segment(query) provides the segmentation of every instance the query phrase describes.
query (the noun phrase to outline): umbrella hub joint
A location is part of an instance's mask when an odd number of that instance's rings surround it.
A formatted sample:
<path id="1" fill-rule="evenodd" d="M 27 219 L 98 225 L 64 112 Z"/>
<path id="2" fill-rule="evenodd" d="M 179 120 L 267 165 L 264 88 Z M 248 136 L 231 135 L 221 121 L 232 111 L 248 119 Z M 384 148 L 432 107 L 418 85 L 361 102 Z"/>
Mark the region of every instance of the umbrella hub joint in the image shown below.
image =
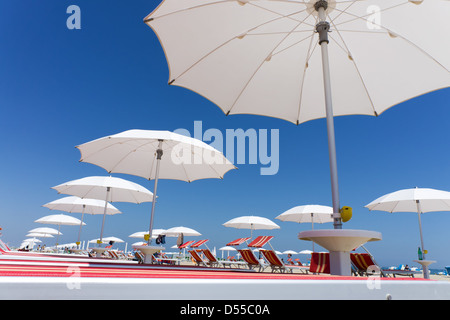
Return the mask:
<path id="1" fill-rule="evenodd" d="M 320 8 L 324 8 L 322 9 L 326 10 L 328 9 L 328 1 L 324 0 L 319 0 L 314 3 L 314 9 L 317 11 L 319 11 Z"/>
<path id="2" fill-rule="evenodd" d="M 330 26 L 329 22 L 325 21 L 320 21 L 316 26 L 316 32 L 319 33 L 319 42 L 320 46 L 323 42 L 329 43 L 328 37 L 328 33 L 330 30 Z"/>
<path id="3" fill-rule="evenodd" d="M 161 160 L 163 154 L 163 150 L 162 149 L 158 149 L 156 150 L 157 156 L 157 160 Z"/>

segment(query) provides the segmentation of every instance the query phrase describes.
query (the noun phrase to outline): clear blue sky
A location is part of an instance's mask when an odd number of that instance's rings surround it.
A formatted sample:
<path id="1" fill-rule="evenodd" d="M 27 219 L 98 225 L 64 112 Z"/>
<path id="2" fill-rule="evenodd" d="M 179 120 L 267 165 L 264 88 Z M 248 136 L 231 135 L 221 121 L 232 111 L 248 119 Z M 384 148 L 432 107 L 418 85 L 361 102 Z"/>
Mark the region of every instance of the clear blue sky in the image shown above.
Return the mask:
<path id="1" fill-rule="evenodd" d="M 216 128 L 225 133 L 225 129 L 278 129 L 280 142 L 280 166 L 277 175 L 260 176 L 261 164 L 240 164 L 238 169 L 226 174 L 223 180 L 209 179 L 191 183 L 161 180 L 157 190 L 159 198 L 155 219 L 155 228 L 168 228 L 181 225 L 197 229 L 204 236 L 193 239 L 209 238 L 209 248 L 219 248 L 235 238 L 248 235 L 250 231 L 226 228 L 221 225 L 230 219 L 244 215 L 258 215 L 272 219 L 291 207 L 306 204 L 331 205 L 331 196 L 325 119 L 317 120 L 296 126 L 286 121 L 259 116 L 237 115 L 226 117 L 217 106 L 189 90 L 168 86 L 168 68 L 162 49 L 153 31 L 143 23 L 143 18 L 153 10 L 159 1 L 130 1 L 82 0 L 66 1 L 2 0 L 0 4 L 0 130 L 1 134 L 0 147 L 0 224 L 3 229 L 3 241 L 18 246 L 30 229 L 43 226 L 33 221 L 43 216 L 57 213 L 41 206 L 60 197 L 51 187 L 67 181 L 93 175 L 106 175 L 106 171 L 94 165 L 78 162 L 80 155 L 75 146 L 101 137 L 131 129 L 168 130 L 183 128 L 193 131 L 195 121 L 202 121 L 203 129 Z M 422 96 L 393 107 L 378 117 L 348 116 L 335 119 L 341 205 L 353 206 L 353 218 L 344 228 L 374 230 L 382 233 L 384 240 L 366 245 L 381 265 L 387 266 L 405 263 L 412 265 L 420 242 L 417 215 L 412 213 L 392 214 L 368 211 L 363 206 L 382 195 L 398 190 L 418 186 L 450 191 L 450 107 L 450 89 L 445 89 Z M 124 214 L 106 218 L 105 235 L 122 238 L 130 244 L 137 240 L 127 237 L 132 233 L 148 229 L 151 203 L 140 204 L 114 203 Z M 450 223 L 450 212 L 426 213 L 422 217 L 425 246 L 429 251 L 428 258 L 439 261 L 433 267 L 450 265 L 447 234 Z M 274 220 L 282 228 L 274 231 L 257 231 L 255 235 L 274 235 L 272 243 L 280 251 L 310 249 L 312 243 L 296 239 L 298 232 L 310 229 L 310 225 Z M 102 216 L 86 216 L 82 239 L 88 240 L 99 237 Z M 70 30 L 66 27 L 67 7 L 76 3 L 81 9 L 81 30 Z M 76 241 L 78 227 L 63 226 L 60 243 Z M 153 183 L 142 178 L 125 175 L 114 175 L 133 181 L 153 190 Z M 175 245 L 175 238 L 167 238 L 167 246 Z M 333 228 L 330 223 L 315 228 Z M 44 240 L 51 246 L 55 240 Z"/>

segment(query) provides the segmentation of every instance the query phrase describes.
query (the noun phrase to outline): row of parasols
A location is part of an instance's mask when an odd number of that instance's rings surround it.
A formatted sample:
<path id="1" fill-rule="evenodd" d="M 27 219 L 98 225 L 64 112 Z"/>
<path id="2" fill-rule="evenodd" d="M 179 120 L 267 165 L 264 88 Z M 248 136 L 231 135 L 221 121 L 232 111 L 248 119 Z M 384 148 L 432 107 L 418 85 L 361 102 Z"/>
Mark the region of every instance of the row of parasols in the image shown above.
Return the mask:
<path id="1" fill-rule="evenodd" d="M 108 136 L 77 146 L 81 154 L 80 162 L 86 162 L 94 164 L 106 169 L 108 173 L 122 173 L 142 177 L 148 180 L 154 180 L 154 193 L 140 185 L 124 179 L 108 176 L 95 176 L 74 180 L 52 187 L 60 193 L 70 196 L 43 205 L 49 209 L 82 214 L 81 220 L 62 214 L 46 216 L 34 221 L 38 223 L 60 225 L 79 225 L 80 229 L 77 243 L 80 243 L 81 227 L 85 224 L 82 217 L 86 214 L 103 214 L 102 226 L 98 242 L 100 246 L 103 241 L 103 234 L 106 215 L 122 213 L 109 202 L 127 202 L 139 204 L 145 202 L 152 202 L 148 241 L 151 243 L 156 201 L 156 193 L 159 179 L 169 179 L 190 182 L 201 179 L 213 178 L 222 179 L 225 173 L 236 168 L 222 153 L 200 140 L 167 131 L 145 130 L 129 130 L 118 134 Z"/>
<path id="2" fill-rule="evenodd" d="M 370 210 L 375 210 L 393 212 L 418 212 L 422 252 L 427 252 L 424 248 L 422 231 L 421 214 L 427 212 L 450 211 L 450 192 L 426 188 L 411 188 L 397 191 L 383 196 L 365 206 Z M 109 203 L 103 200 L 87 199 L 74 196 L 69 196 L 46 204 L 43 206 L 53 210 L 82 213 L 82 220 L 62 214 L 47 216 L 37 220 L 35 222 L 62 225 L 80 225 L 77 245 L 79 244 L 84 214 L 101 214 L 105 212 L 109 215 L 122 213 Z M 135 183 L 118 178 L 110 177 L 90 177 L 76 180 L 52 187 L 62 193 L 66 193 L 70 190 L 80 190 L 82 185 L 90 185 L 90 193 L 85 194 L 93 197 L 96 193 L 101 194 L 99 185 L 107 185 L 117 201 L 126 201 L 133 197 L 137 203 L 148 201 L 153 195 L 150 191 Z M 333 207 L 318 205 L 304 205 L 292 208 L 277 216 L 276 219 L 299 223 L 311 223 L 313 229 L 315 223 L 322 223 L 333 222 Z M 222 226 L 243 229 L 250 229 L 253 237 L 253 230 L 268 230 L 281 228 L 276 223 L 264 217 L 254 216 L 241 216 L 225 222 Z M 161 229 L 152 229 L 152 239 L 161 234 L 174 237 L 183 234 L 187 236 L 200 236 L 199 232 L 190 228 L 182 227 L 175 227 L 167 230 Z M 61 235 L 59 230 L 50 232 L 47 228 L 38 228 L 29 231 L 27 236 L 38 237 L 44 237 L 48 234 Z M 129 237 L 147 239 L 150 233 L 149 231 L 135 232 Z M 101 244 L 111 239 L 102 237 L 96 241 Z M 135 191 L 134 196 L 131 186 Z"/>

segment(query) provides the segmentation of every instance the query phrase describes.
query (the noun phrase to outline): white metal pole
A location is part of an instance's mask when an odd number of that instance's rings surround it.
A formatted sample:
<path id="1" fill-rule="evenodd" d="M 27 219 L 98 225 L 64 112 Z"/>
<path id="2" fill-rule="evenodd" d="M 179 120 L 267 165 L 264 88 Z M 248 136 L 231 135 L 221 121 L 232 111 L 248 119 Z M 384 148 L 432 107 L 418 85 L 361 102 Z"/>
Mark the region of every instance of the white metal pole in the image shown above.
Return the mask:
<path id="1" fill-rule="evenodd" d="M 422 229 L 421 218 L 421 214 L 422 214 L 421 210 L 420 201 L 418 200 L 416 200 L 417 209 L 418 213 L 419 226 L 420 236 L 421 245 L 422 253 L 423 260 L 426 260 L 425 257 L 424 245 Z"/>
<path id="2" fill-rule="evenodd" d="M 157 161 L 156 166 L 155 179 L 153 195 L 152 206 L 150 222 L 149 230 L 149 234 L 148 245 L 150 245 L 152 238 L 152 234 L 154 217 L 156 201 L 157 190 L 157 186 L 159 177 L 160 162 L 163 154 L 162 146 L 163 140 L 159 140 L 158 148 L 156 152 L 157 152 Z"/>
<path id="3" fill-rule="evenodd" d="M 81 231 L 83 222 L 84 214 L 85 206 L 87 205 L 83 204 L 82 214 L 80 224 L 78 238 L 77 242 L 80 242 Z M 80 246 L 78 243 L 77 248 L 80 248 Z"/>
<path id="4" fill-rule="evenodd" d="M 317 3 L 316 9 L 319 15 L 319 22 L 316 27 L 316 29 L 319 34 L 319 43 L 321 47 L 323 73 L 325 97 L 326 109 L 326 116 L 328 136 L 328 143 L 331 179 L 332 199 L 333 207 L 334 229 L 342 229 L 342 221 L 340 215 L 340 205 L 338 183 L 336 152 L 332 100 L 330 75 L 328 49 L 328 38 L 329 24 L 326 20 L 325 8 L 328 4 L 327 1 L 318 1 Z"/>
<path id="5" fill-rule="evenodd" d="M 311 220 L 312 226 L 312 230 L 314 230 L 314 213 L 311 213 L 311 218 L 312 222 Z M 315 252 L 314 240 L 313 242 L 312 240 L 312 251 Z"/>
<path id="6" fill-rule="evenodd" d="M 107 187 L 105 203 L 103 218 L 102 223 L 100 238 L 100 243 L 99 241 L 98 245 L 100 248 L 103 239 L 103 235 L 105 219 L 106 215 L 108 201 L 108 197 L 110 192 L 110 187 Z"/>
<path id="7" fill-rule="evenodd" d="M 419 227 L 421 244 L 422 252 L 422 260 L 426 260 L 426 257 L 424 247 L 423 237 L 421 221 L 421 216 L 422 212 L 419 200 L 416 200 L 417 209 L 418 213 Z M 427 264 L 422 264 L 424 278 L 427 279 L 429 279 L 429 269 Z"/>

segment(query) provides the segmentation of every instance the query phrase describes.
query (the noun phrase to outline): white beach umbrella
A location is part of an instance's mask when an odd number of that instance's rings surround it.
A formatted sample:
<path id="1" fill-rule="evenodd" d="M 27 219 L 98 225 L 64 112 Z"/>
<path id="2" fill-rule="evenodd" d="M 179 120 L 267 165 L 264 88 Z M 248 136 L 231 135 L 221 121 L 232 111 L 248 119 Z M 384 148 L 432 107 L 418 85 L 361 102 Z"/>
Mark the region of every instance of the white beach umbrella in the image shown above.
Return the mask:
<path id="1" fill-rule="evenodd" d="M 108 212 L 108 202 L 127 202 L 140 204 L 140 203 L 153 201 L 153 193 L 142 186 L 136 183 L 120 178 L 108 176 L 92 176 L 70 181 L 51 188 L 58 190 L 58 193 L 66 194 L 79 197 L 85 199 L 98 199 L 104 201 L 103 218 L 100 236 L 100 241 L 103 237 L 103 233 L 105 221 L 105 218 Z"/>
<path id="2" fill-rule="evenodd" d="M 328 206 L 318 205 L 303 205 L 294 207 L 286 211 L 275 218 L 283 221 L 287 221 L 301 223 L 311 223 L 311 228 L 314 229 L 314 223 L 324 223 L 333 222 L 333 208 Z M 315 245 L 313 241 L 312 243 L 313 252 Z"/>
<path id="3" fill-rule="evenodd" d="M 333 207 L 335 230 L 342 227 L 339 211 L 340 207 L 333 116 L 357 114 L 377 116 L 390 107 L 413 97 L 442 88 L 450 87 L 450 54 L 448 54 L 448 42 L 443 39 L 450 33 L 450 6 L 447 0 L 424 1 L 420 0 L 313 0 L 303 1 L 281 0 L 237 0 L 229 1 L 207 0 L 165 0 L 143 20 L 152 28 L 161 42 L 169 67 L 169 84 L 184 87 L 194 91 L 216 104 L 227 114 L 254 114 L 284 119 L 297 124 L 314 119 L 326 117 L 327 121 Z"/>
<path id="4" fill-rule="evenodd" d="M 279 229 L 280 227 L 275 223 L 267 218 L 258 216 L 242 216 L 230 220 L 224 223 L 222 226 L 235 228 L 240 229 L 251 229 L 251 239 L 252 237 L 253 230 L 266 230 Z"/>
<path id="5" fill-rule="evenodd" d="M 136 232 L 130 235 L 128 237 L 135 238 L 145 239 L 146 235 L 149 235 L 149 231 L 142 231 L 140 232 Z M 167 230 L 163 229 L 153 229 L 152 236 L 153 239 L 156 239 L 159 235 L 165 231 Z"/>
<path id="6" fill-rule="evenodd" d="M 123 243 L 124 241 L 122 239 L 112 236 L 108 237 L 104 237 L 101 241 L 103 242 L 101 243 L 108 243 L 112 241 L 115 242 L 119 243 Z M 97 242 L 101 240 L 98 238 L 96 239 L 90 240 L 89 243 L 99 243 Z"/>
<path id="7" fill-rule="evenodd" d="M 154 189 L 154 197 L 157 191 L 158 179 L 171 179 L 191 182 L 199 179 L 216 178 L 222 179 L 226 172 L 236 168 L 222 153 L 200 140 L 167 131 L 143 130 L 129 130 L 117 134 L 97 139 L 77 146 L 81 154 L 80 162 L 87 162 L 100 166 L 109 172 L 129 174 L 155 180 Z M 152 205 L 149 230 L 150 234 L 149 244 L 152 238 L 154 214 L 156 202 L 154 198 Z"/>
<path id="8" fill-rule="evenodd" d="M 182 236 L 199 236 L 202 234 L 197 231 L 191 228 L 186 227 L 182 226 L 177 226 L 179 227 L 173 227 L 166 230 L 160 233 L 169 237 L 177 237 L 182 234 L 184 235 Z"/>
<path id="9" fill-rule="evenodd" d="M 82 198 L 75 196 L 68 196 L 42 205 L 52 210 L 56 210 L 63 211 L 71 213 L 81 213 L 81 223 L 84 218 L 84 214 L 96 215 L 105 213 L 105 205 L 106 207 L 106 215 L 122 214 L 119 210 L 111 204 L 103 200 L 95 199 Z M 80 223 L 77 243 L 79 243 L 81 235 L 82 224 Z"/>
<path id="10" fill-rule="evenodd" d="M 40 228 L 35 228 L 31 230 L 27 231 L 30 233 L 37 233 L 45 235 L 61 235 L 63 234 L 59 231 L 53 228 L 45 227 L 38 227 Z"/>
<path id="11" fill-rule="evenodd" d="M 233 247 L 229 246 L 225 246 L 218 249 L 221 251 L 222 251 L 222 259 L 224 258 L 223 253 L 225 251 L 238 251 Z"/>
<path id="12" fill-rule="evenodd" d="M 74 217 L 62 214 L 54 214 L 56 215 L 51 215 L 45 216 L 34 221 L 37 223 L 48 224 L 59 225 L 57 226 L 66 225 L 72 226 L 76 225 L 80 225 L 81 221 L 78 219 Z M 84 222 L 83 225 L 87 225 Z"/>
<path id="13" fill-rule="evenodd" d="M 80 224 L 85 225 L 87 225 L 85 223 L 78 219 L 71 216 L 66 215 L 62 214 L 58 214 L 54 215 L 51 215 L 45 216 L 34 221 L 37 223 L 46 224 L 58 225 L 58 230 L 56 242 L 56 246 L 58 244 L 59 236 L 61 233 L 59 232 L 61 225 L 75 226 L 79 226 Z"/>
<path id="14" fill-rule="evenodd" d="M 422 231 L 421 214 L 428 212 L 450 211 L 450 192 L 427 188 L 413 188 L 409 189 L 405 189 L 393 192 L 380 197 L 365 206 L 367 208 L 372 211 L 386 211 L 391 213 L 398 212 L 413 212 L 418 214 L 420 237 L 422 252 L 424 252 L 424 244 Z M 423 253 L 423 258 L 425 261 L 425 253 Z"/>
<path id="15" fill-rule="evenodd" d="M 295 254 L 299 254 L 295 251 L 291 250 L 287 250 L 282 253 L 283 254 L 292 254 L 290 255 Z"/>
<path id="16" fill-rule="evenodd" d="M 31 246 L 31 248 L 33 248 L 35 244 L 35 243 L 39 243 L 43 242 L 38 239 L 34 238 L 30 238 L 22 241 L 19 247 L 19 248 L 23 248 L 29 246 L 27 247 Z"/>
<path id="17" fill-rule="evenodd" d="M 29 238 L 24 240 L 21 242 L 36 243 L 41 243 L 42 241 L 38 239 L 33 238 Z"/>
<path id="18" fill-rule="evenodd" d="M 333 222 L 333 208 L 329 206 L 315 205 L 303 205 L 301 206 L 297 206 L 292 208 L 277 216 L 275 219 L 278 219 L 282 221 L 287 221 L 301 223 L 312 223 L 312 229 L 315 223 L 324 223 Z"/>
<path id="19" fill-rule="evenodd" d="M 33 233 L 29 233 L 25 236 L 28 237 L 45 238 L 53 238 L 54 236 L 50 234 L 46 234 L 34 232 Z"/>
<path id="20" fill-rule="evenodd" d="M 110 202 L 127 202 L 141 204 L 139 203 L 150 202 L 153 200 L 153 193 L 139 184 L 120 178 L 108 176 L 92 176 L 70 181 L 51 188 L 58 191 L 59 194 L 66 194 L 76 196 L 82 198 L 105 200 L 108 194 L 107 201 Z"/>

